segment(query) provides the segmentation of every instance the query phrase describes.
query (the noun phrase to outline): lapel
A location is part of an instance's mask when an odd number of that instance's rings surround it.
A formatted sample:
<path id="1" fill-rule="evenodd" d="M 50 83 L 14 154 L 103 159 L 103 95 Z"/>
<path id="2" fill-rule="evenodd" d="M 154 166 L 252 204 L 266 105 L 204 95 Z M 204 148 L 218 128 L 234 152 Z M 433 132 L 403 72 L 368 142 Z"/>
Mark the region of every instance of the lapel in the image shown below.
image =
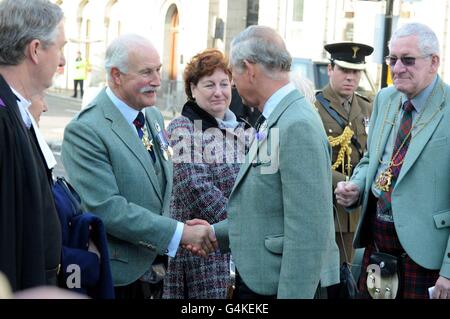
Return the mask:
<path id="1" fill-rule="evenodd" d="M 297 90 L 294 90 L 281 100 L 267 120 L 266 138 L 262 141 L 257 141 L 256 137 L 254 138 L 249 151 L 246 156 L 244 163 L 243 163 L 236 179 L 233 191 L 238 185 L 250 167 L 252 163 L 255 159 L 259 149 L 263 143 L 268 143 L 271 137 L 270 130 L 277 122 L 282 113 L 295 101 L 299 99 L 303 98 Z"/>
<path id="2" fill-rule="evenodd" d="M 10 112 L 15 121 L 15 126 L 17 133 L 22 135 L 24 139 L 29 141 L 31 148 L 33 143 L 37 147 L 37 151 L 41 152 L 40 148 L 32 138 L 30 131 L 26 126 L 24 122 L 18 106 L 17 99 L 10 87 L 6 81 L 0 73 L 0 99 L 2 107 L 8 108 Z M 46 172 L 47 168 L 45 164 Z M 30 153 L 32 151 L 30 148 Z M 26 147 L 25 145 L 22 147 Z"/>
<path id="3" fill-rule="evenodd" d="M 17 123 L 21 123 L 20 127 L 16 128 L 28 137 L 28 130 L 25 125 L 22 118 L 17 101 L 16 97 L 7 83 L 0 73 L 0 92 L 1 96 L 0 98 L 2 106 L 8 108 L 16 119 Z"/>
<path id="4" fill-rule="evenodd" d="M 324 96 L 328 98 L 330 102 L 330 106 L 339 114 L 344 121 L 348 123 L 348 117 L 349 117 L 345 109 L 341 104 L 339 96 L 332 90 L 330 85 L 328 84 L 323 91 Z M 354 96 L 352 103 L 356 100 Z"/>
<path id="5" fill-rule="evenodd" d="M 151 107 L 147 107 L 145 111 L 146 123 L 146 127 L 149 134 L 153 139 L 153 148 L 155 155 L 159 161 L 160 165 L 164 167 L 163 162 L 165 162 L 164 158 L 163 158 L 161 149 L 159 144 L 158 133 L 156 129 L 156 122 L 160 127 L 162 130 L 161 124 L 154 117 L 149 109 Z"/>
<path id="6" fill-rule="evenodd" d="M 373 161 L 369 161 L 374 164 L 372 164 L 372 170 L 373 176 L 375 176 L 379 163 L 379 159 L 381 159 L 389 137 L 393 128 L 396 116 L 400 106 L 401 100 L 401 95 L 399 91 L 394 91 L 388 98 L 385 104 L 379 104 L 379 113 L 381 114 L 376 117 L 381 119 L 377 125 L 376 131 L 374 128 L 374 132 L 373 136 L 377 136 L 377 140 L 372 142 L 371 147 L 375 148 L 376 153 Z M 381 100 L 380 103 L 384 103 Z"/>
<path id="7" fill-rule="evenodd" d="M 445 98 L 446 90 L 445 85 L 439 77 L 431 94 L 431 100 L 424 106 L 425 108 L 419 122 L 415 125 L 413 133 L 414 134 L 407 151 L 404 163 L 403 163 L 396 185 L 398 184 L 411 168 L 423 150 L 435 130 L 439 124 L 443 116 L 443 112 L 442 111 L 445 106 Z"/>
<path id="8" fill-rule="evenodd" d="M 99 97 L 99 101 L 106 119 L 111 121 L 111 129 L 122 141 L 127 148 L 134 154 L 143 167 L 147 174 L 156 193 L 162 202 L 162 197 L 161 192 L 156 174 L 154 170 L 152 161 L 150 156 L 135 132 L 133 132 L 132 128 L 125 120 L 123 116 L 117 108 L 116 108 L 103 90 Z"/>
<path id="9" fill-rule="evenodd" d="M 145 108 L 145 113 L 147 125 L 146 125 L 148 132 L 153 138 L 153 142 L 154 146 L 153 147 L 155 155 L 161 166 L 164 172 L 167 183 L 165 190 L 166 190 L 163 198 L 165 203 L 166 197 L 171 195 L 172 183 L 172 170 L 171 159 L 165 160 L 163 156 L 162 151 L 159 144 L 158 133 L 156 129 L 156 122 L 160 127 L 163 133 L 165 128 L 164 123 L 157 121 L 157 117 L 154 115 L 155 111 L 154 106 Z"/>

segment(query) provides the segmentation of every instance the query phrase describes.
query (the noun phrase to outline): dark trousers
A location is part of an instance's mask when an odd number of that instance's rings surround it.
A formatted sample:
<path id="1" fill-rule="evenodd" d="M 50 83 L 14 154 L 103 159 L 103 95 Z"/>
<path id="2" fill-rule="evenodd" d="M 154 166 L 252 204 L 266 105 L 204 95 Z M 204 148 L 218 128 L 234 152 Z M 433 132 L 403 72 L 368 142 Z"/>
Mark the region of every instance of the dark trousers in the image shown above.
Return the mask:
<path id="1" fill-rule="evenodd" d="M 139 280 L 138 280 L 128 285 L 116 287 L 114 288 L 115 294 L 116 299 L 123 299 L 121 300 L 130 299 L 161 299 L 162 294 L 163 290 L 163 281 L 156 284 L 152 284 Z"/>
<path id="2" fill-rule="evenodd" d="M 254 292 L 245 284 L 236 269 L 235 286 L 235 288 L 232 299 L 236 300 L 249 299 L 258 299 L 269 300 L 276 299 L 276 295 L 261 295 Z"/>
<path id="3" fill-rule="evenodd" d="M 84 81 L 84 80 L 74 80 L 74 92 L 73 97 L 77 97 L 77 95 L 78 89 L 77 91 L 78 85 L 80 86 L 80 90 L 81 98 L 83 97 L 84 93 L 83 87 Z"/>

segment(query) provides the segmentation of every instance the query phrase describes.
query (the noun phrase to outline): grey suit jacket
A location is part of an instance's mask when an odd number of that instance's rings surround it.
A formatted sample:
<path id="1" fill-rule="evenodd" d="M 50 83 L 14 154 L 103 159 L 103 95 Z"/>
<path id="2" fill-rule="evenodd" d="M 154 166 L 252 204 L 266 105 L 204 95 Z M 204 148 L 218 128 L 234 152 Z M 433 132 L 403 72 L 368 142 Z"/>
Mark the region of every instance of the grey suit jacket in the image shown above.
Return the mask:
<path id="1" fill-rule="evenodd" d="M 339 282 L 339 260 L 338 251 L 335 241 L 332 205 L 330 147 L 320 118 L 316 109 L 295 89 L 285 97 L 268 118 L 268 129 L 259 142 L 255 140 L 241 168 L 228 203 L 228 219 L 214 226 L 221 249 L 230 248 L 238 271 L 246 285 L 254 292 L 264 295 L 275 295 L 279 298 L 313 298 L 320 280 L 323 287 Z"/>
<path id="2" fill-rule="evenodd" d="M 154 143 L 157 160 L 164 171 L 166 180 L 165 193 L 159 182 L 151 158 L 136 133 L 111 101 L 103 89 L 90 105 L 76 116 L 65 129 L 62 151 L 62 159 L 70 181 L 81 197 L 83 203 L 87 209 L 100 217 L 104 222 L 108 236 L 113 280 L 116 286 L 126 285 L 135 281 L 149 269 L 156 255 L 164 255 L 176 228 L 177 222 L 165 216 L 168 212 L 172 187 L 172 163 L 163 159 L 158 143 Z M 155 123 L 164 128 L 163 116 L 154 106 L 145 110 L 148 130 L 156 137 Z"/>
<path id="3" fill-rule="evenodd" d="M 401 243 L 407 254 L 417 263 L 426 269 L 440 269 L 440 274 L 445 277 L 450 278 L 450 88 L 439 77 L 428 102 L 424 108 L 422 117 L 413 130 L 412 138 L 399 175 L 392 193 L 392 210 L 396 230 Z M 357 205 L 362 204 L 362 215 L 355 235 L 354 244 L 357 248 L 365 245 L 362 226 L 367 216 L 367 205 L 369 194 L 377 172 L 379 161 L 388 139 L 392 126 L 383 122 L 393 123 L 401 100 L 401 93 L 393 87 L 389 87 L 380 91 L 374 102 L 374 109 L 369 128 L 368 151 L 356 168 L 351 180 L 357 184 L 360 190 L 360 200 Z M 381 135 L 383 124 L 385 128 Z"/>

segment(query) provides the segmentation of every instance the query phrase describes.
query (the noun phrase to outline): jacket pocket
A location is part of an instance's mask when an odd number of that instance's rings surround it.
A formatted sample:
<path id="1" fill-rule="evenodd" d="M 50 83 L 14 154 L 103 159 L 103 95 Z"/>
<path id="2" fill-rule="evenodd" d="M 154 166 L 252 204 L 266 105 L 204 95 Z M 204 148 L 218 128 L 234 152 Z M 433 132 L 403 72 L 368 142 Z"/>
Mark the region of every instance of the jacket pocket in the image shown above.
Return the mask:
<path id="1" fill-rule="evenodd" d="M 446 227 L 450 227 L 450 210 L 445 210 L 447 211 L 442 211 L 438 213 L 433 216 L 435 223 L 436 227 L 439 229 Z"/>
<path id="2" fill-rule="evenodd" d="M 275 254 L 279 254 L 281 255 L 283 251 L 283 246 L 284 234 L 279 234 L 281 235 L 274 235 L 266 236 L 265 238 L 265 242 L 264 242 L 266 249 Z"/>

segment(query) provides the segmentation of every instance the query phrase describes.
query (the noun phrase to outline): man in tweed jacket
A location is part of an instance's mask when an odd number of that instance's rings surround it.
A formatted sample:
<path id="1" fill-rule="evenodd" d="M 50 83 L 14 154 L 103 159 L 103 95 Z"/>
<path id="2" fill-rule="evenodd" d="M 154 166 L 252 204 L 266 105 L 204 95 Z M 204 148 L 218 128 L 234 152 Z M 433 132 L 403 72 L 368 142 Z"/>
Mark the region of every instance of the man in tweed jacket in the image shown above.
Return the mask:
<path id="1" fill-rule="evenodd" d="M 313 298 L 319 285 L 326 286 L 339 282 L 339 258 L 334 233 L 331 186 L 330 149 L 323 126 L 315 108 L 289 81 L 291 58 L 281 37 L 271 28 L 260 26 L 250 26 L 232 41 L 230 59 L 234 82 L 246 105 L 255 106 L 263 113 L 265 120 L 261 125 L 244 163 L 241 168 L 228 203 L 228 219 L 214 225 L 220 249 L 225 251 L 230 248 L 237 271 L 235 298 Z"/>

